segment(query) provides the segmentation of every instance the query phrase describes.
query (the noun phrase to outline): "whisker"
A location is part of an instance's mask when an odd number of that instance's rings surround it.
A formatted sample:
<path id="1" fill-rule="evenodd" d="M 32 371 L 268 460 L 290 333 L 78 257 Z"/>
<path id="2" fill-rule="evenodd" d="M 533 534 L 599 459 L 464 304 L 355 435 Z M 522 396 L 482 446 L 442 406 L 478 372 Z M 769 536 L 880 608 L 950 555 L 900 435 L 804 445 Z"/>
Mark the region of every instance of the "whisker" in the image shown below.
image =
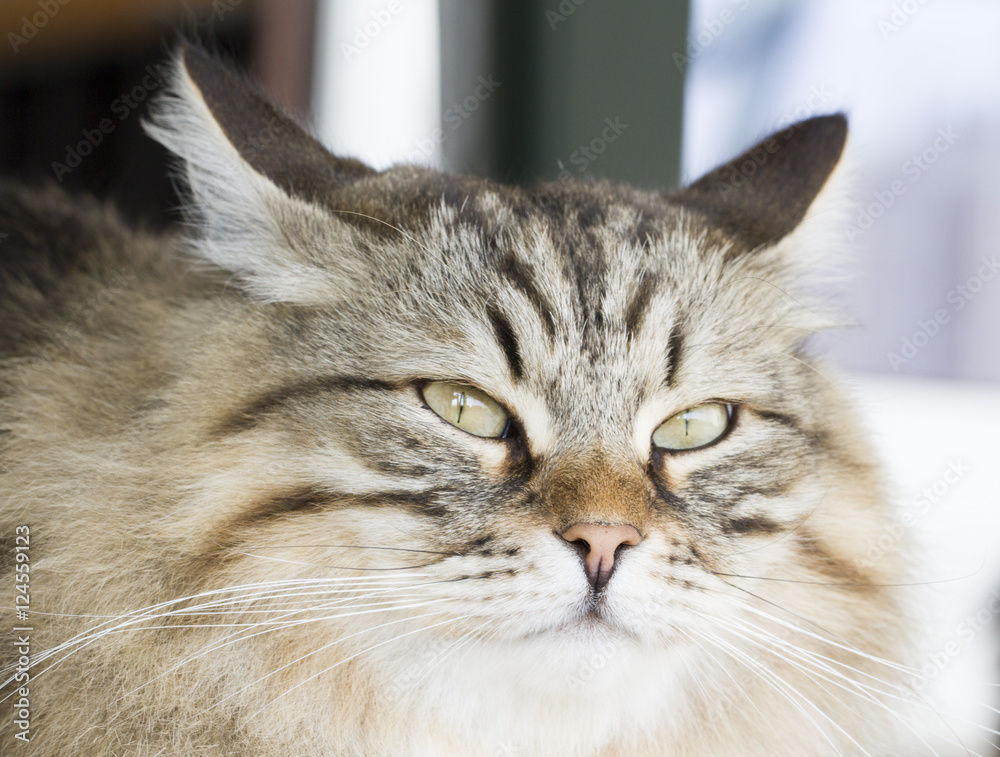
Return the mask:
<path id="1" fill-rule="evenodd" d="M 821 654 L 792 645 L 789 641 L 764 630 L 754 624 L 753 627 L 780 645 L 811 657 L 817 657 L 850 670 L 864 677 L 902 693 L 898 695 L 870 686 L 859 681 L 852 681 L 853 685 L 869 692 L 873 691 L 903 703 L 914 704 L 918 703 L 931 711 L 953 738 L 950 743 L 961 747 L 965 752 L 970 753 L 948 720 L 949 716 L 941 712 L 911 687 L 907 687 L 889 682 L 840 661 L 834 660 Z M 841 644 L 775 617 L 733 597 L 728 597 L 734 604 L 767 620 L 795 632 L 800 633 L 824 643 L 898 672 L 911 675 L 917 672 L 915 668 L 874 656 L 848 644 Z M 923 743 L 933 750 L 921 734 L 915 730 L 912 724 L 891 708 L 885 707 L 890 713 Z M 833 671 L 839 675 L 841 671 Z"/>
<path id="2" fill-rule="evenodd" d="M 696 636 L 690 632 L 684 632 L 684 636 L 702 650 L 732 682 L 737 689 L 743 696 L 754 710 L 762 717 L 763 716 L 756 704 L 749 695 L 743 685 L 739 683 L 729 670 L 728 666 L 721 663 L 711 650 L 704 646 Z"/>
<path id="3" fill-rule="evenodd" d="M 733 659 L 741 662 L 747 667 L 758 672 L 760 679 L 772 687 L 805 717 L 811 722 L 816 729 L 840 755 L 840 751 L 830 736 L 789 692 L 797 694 L 802 701 L 814 709 L 835 727 L 842 730 L 836 723 L 812 702 L 784 680 L 757 660 L 716 636 L 702 633 L 702 637 L 715 644 L 723 651 L 728 652 Z"/>
<path id="4" fill-rule="evenodd" d="M 310 545 L 280 545 L 258 546 L 253 548 L 257 550 L 266 549 L 357 549 L 391 551 L 411 552 L 425 554 L 433 554 L 451 556 L 462 556 L 462 554 L 456 552 L 394 547 L 363 545 L 316 544 Z"/>
<path id="5" fill-rule="evenodd" d="M 897 672 L 911 674 L 916 671 L 912 667 L 889 661 L 864 652 L 851 645 L 833 642 L 829 639 L 791 624 L 740 601 L 730 598 L 734 604 L 784 628 L 804 635 L 821 642 L 887 667 Z M 838 664 L 862 675 L 871 677 L 875 680 L 882 681 L 874 676 L 854 668 L 845 663 L 822 655 L 818 652 L 809 652 L 831 663 Z M 754 623 L 749 625 L 760 633 L 777 643 L 790 644 L 788 640 L 769 632 Z M 727 620 L 719 618 L 717 622 L 725 624 Z M 905 687 L 897 686 L 896 688 L 902 689 Z"/>
<path id="6" fill-rule="evenodd" d="M 302 621 L 296 621 L 274 628 L 270 628 L 247 635 L 243 635 L 236 639 L 228 637 L 220 643 L 212 645 L 182 660 L 168 670 L 134 690 L 136 691 L 185 665 L 211 653 L 237 642 L 246 640 L 267 633 L 293 627 L 302 624 Z M 359 631 L 327 644 L 304 655 L 296 660 L 270 672 L 266 675 L 213 705 L 210 709 L 220 705 L 231 697 L 236 696 L 251 687 L 306 657 L 324 650 L 336 644 L 358 635 L 372 631 L 389 625 L 414 619 L 414 615 L 399 619 Z M 347 615 L 310 619 L 304 622 L 316 622 L 367 613 L 352 613 Z M 419 604 L 390 608 L 395 610 L 412 609 L 436 602 L 429 601 Z M 415 618 L 430 617 L 440 613 L 426 613 Z"/>
<path id="7" fill-rule="evenodd" d="M 968 579 L 976 575 L 979 571 L 964 575 L 947 579 L 933 580 L 921 582 L 899 583 L 869 583 L 847 582 L 829 582 L 761 576 L 756 576 L 715 571 L 706 571 L 712 574 L 719 576 L 763 581 L 834 587 L 868 587 L 872 588 L 915 587 L 947 583 Z"/>
<path id="8" fill-rule="evenodd" d="M 297 683 L 267 703 L 264 707 L 257 710 L 249 716 L 248 721 L 252 721 L 265 709 L 298 688 L 306 684 L 317 677 L 326 673 L 374 649 L 414 634 L 429 630 L 436 627 L 450 623 L 454 623 L 472 616 L 468 615 L 442 621 L 438 623 L 421 627 L 375 644 L 340 661 L 312 675 Z M 357 633 L 370 633 L 369 629 Z M 310 655 L 321 650 L 315 650 Z"/>
<path id="9" fill-rule="evenodd" d="M 264 560 L 311 567 L 320 567 L 330 569 L 353 571 L 380 572 L 387 572 L 401 570 L 410 570 L 432 566 L 437 564 L 437 562 L 428 563 L 395 567 L 366 567 L 333 565 L 329 565 L 318 563 L 265 556 L 233 549 L 233 553 Z"/>
<path id="10" fill-rule="evenodd" d="M 470 641 L 479 630 L 494 622 L 494 618 L 489 618 L 485 621 L 471 630 L 466 632 L 457 640 L 447 647 L 428 663 L 428 667 L 420 671 L 416 680 L 411 682 L 411 686 L 414 686 L 429 675 L 432 670 L 439 665 L 449 656 Z M 399 698 L 390 715 L 395 713 L 403 702 L 403 698 Z"/>
<path id="11" fill-rule="evenodd" d="M 73 655 L 110 634 L 141 630 L 160 630 L 168 628 L 236 627 L 233 623 L 222 624 L 168 625 L 142 625 L 159 619 L 182 617 L 203 612 L 210 607 L 228 604 L 245 604 L 266 600 L 273 594 L 283 599 L 293 596 L 281 588 L 292 586 L 321 586 L 331 583 L 328 579 L 295 579 L 237 586 L 208 591 L 155 604 L 105 621 L 35 656 L 31 665 L 37 665 L 65 651 L 65 655 L 38 672 L 36 676 L 51 670 Z M 387 586 L 383 580 L 373 584 L 369 579 L 358 583 L 364 586 L 376 587 L 382 592 L 403 588 L 407 590 L 443 581 L 424 581 L 401 587 L 397 584 Z M 211 598 L 207 601 L 194 606 L 177 607 L 177 605 L 199 598 Z M 15 670 L 11 665 L 4 673 L 9 673 Z M 343 587 L 343 582 L 332 582 Z M 265 589 L 264 593 L 259 592 L 260 587 Z"/>
<path id="12" fill-rule="evenodd" d="M 766 613 L 750 604 L 742 603 L 742 607 L 746 610 L 760 615 L 791 630 L 806 634 L 815 639 L 874 661 L 888 665 L 892 665 L 905 672 L 913 672 L 913 668 L 897 663 L 893 663 L 863 652 L 842 641 L 838 643 L 833 640 L 837 635 L 824 628 L 814 621 L 804 617 L 755 593 L 724 580 L 725 584 L 781 611 L 808 625 L 815 627 L 827 635 L 823 636 L 809 631 L 804 628 L 779 619 Z M 730 601 L 739 602 L 735 598 L 730 597 Z"/>
<path id="13" fill-rule="evenodd" d="M 816 661 L 812 659 L 809 651 L 790 644 L 778 636 L 772 639 L 802 662 L 798 662 L 779 652 L 772 646 L 767 646 L 748 637 L 747 632 L 752 633 L 751 628 L 741 627 L 729 622 L 728 627 L 737 632 L 745 640 L 791 665 L 812 680 L 816 681 L 816 676 L 846 692 L 859 697 L 865 702 L 882 708 L 910 730 L 932 753 L 937 754 L 933 747 L 903 719 L 901 715 L 874 695 L 872 691 L 902 701 L 902 699 L 870 686 L 861 684 L 826 664 L 820 664 L 818 671 Z M 857 717 L 857 712 L 841 699 L 837 700 Z M 826 687 L 816 682 L 827 694 L 832 694 Z M 831 675 L 825 676 L 823 670 Z"/>

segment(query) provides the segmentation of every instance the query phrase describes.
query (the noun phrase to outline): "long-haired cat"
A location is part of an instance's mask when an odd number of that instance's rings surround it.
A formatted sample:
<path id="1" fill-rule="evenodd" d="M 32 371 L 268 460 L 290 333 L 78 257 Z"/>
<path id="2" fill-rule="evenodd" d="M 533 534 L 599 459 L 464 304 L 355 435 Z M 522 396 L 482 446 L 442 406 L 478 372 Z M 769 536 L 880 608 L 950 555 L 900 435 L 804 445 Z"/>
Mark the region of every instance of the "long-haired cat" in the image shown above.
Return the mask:
<path id="1" fill-rule="evenodd" d="M 840 390 L 804 345 L 831 321 L 813 294 L 827 243 L 823 198 L 846 141 L 846 121 L 836 114 L 799 123 L 682 190 L 659 194 L 608 183 L 563 181 L 519 188 L 407 165 L 380 172 L 330 154 L 229 69 L 195 48 L 176 57 L 171 94 L 160 101 L 147 129 L 177 156 L 190 197 L 190 228 L 180 236 L 150 235 L 125 228 L 107 207 L 47 190 L 1 189 L 0 479 L 5 593 L 31 586 L 28 612 L 4 615 L 5 646 L 4 755 L 322 755 L 378 757 L 620 757 L 752 755 L 914 754 L 905 713 L 909 622 L 902 549 L 870 564 L 864 549 L 893 519 L 871 451 Z"/>

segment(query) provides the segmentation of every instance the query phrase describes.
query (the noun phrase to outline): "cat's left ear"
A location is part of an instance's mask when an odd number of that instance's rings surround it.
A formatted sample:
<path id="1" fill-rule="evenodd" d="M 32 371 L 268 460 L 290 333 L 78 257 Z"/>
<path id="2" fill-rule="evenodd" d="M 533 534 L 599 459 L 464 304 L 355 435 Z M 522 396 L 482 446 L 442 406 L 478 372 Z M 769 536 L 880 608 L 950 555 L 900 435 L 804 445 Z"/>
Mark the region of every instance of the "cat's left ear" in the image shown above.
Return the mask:
<path id="1" fill-rule="evenodd" d="M 759 249 L 776 243 L 799 226 L 840 161 L 847 138 L 847 120 L 843 114 L 835 114 L 802 121 L 764 140 L 737 158 L 717 168 L 685 188 L 670 195 L 671 201 L 702 213 L 711 225 L 721 228 L 746 251 Z"/>
<path id="2" fill-rule="evenodd" d="M 200 49 L 185 44 L 176 54 L 168 93 L 155 105 L 145 130 L 182 160 L 183 175 L 193 201 L 188 213 L 201 233 L 194 246 L 194 253 L 233 273 L 247 291 L 263 300 L 313 304 L 351 295 L 352 285 L 367 278 L 364 264 L 356 254 L 352 228 L 322 209 L 323 198 L 345 185 L 377 174 L 356 160 L 338 158 L 262 96 L 238 74 Z"/>

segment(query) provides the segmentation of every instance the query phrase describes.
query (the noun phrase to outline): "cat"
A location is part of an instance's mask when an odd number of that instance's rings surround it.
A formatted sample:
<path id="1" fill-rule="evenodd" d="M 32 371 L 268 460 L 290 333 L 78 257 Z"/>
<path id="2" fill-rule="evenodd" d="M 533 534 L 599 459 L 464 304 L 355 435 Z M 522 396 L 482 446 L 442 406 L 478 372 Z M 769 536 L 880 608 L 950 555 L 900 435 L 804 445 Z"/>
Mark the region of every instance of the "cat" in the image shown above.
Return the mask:
<path id="1" fill-rule="evenodd" d="M 0 497 L 5 587 L 24 586 L 26 613 L 15 618 L 4 605 L 4 629 L 22 628 L 5 647 L 5 704 L 19 722 L 0 735 L 5 755 L 316 755 L 408 757 L 921 754 L 905 709 L 913 622 L 905 584 L 910 557 L 902 547 L 871 564 L 863 550 L 894 518 L 875 458 L 843 391 L 810 350 L 810 337 L 837 322 L 820 296 L 819 276 L 831 247 L 827 228 L 848 131 L 844 115 L 819 116 L 793 125 L 681 190 L 654 193 L 602 181 L 560 181 L 517 187 L 405 165 L 378 172 L 356 160 L 335 157 L 222 62 L 189 45 L 175 54 L 169 92 L 155 105 L 146 130 L 174 153 L 189 199 L 187 229 L 159 235 L 127 228 L 109 207 L 51 189 L 0 188 L 0 287 Z"/>

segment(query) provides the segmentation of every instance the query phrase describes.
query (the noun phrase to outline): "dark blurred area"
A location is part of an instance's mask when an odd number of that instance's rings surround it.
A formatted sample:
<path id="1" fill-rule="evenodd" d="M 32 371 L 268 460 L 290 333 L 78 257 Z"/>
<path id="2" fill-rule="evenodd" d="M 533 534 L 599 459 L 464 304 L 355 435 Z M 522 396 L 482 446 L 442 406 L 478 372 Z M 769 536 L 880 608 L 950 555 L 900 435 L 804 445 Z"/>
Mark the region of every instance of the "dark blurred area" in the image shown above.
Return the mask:
<path id="1" fill-rule="evenodd" d="M 338 38 L 349 44 L 359 32 L 341 18 L 346 9 L 360 8 L 359 29 L 387 8 L 387 0 L 0 0 L 0 176 L 34 184 L 49 182 L 109 199 L 131 220 L 158 227 L 178 219 L 180 198 L 172 182 L 169 155 L 143 133 L 142 122 L 148 103 L 163 89 L 163 72 L 178 38 L 195 41 L 231 60 L 257 81 L 271 98 L 311 126 L 317 110 L 311 96 L 322 79 L 323 54 L 357 77 L 387 46 L 358 61 L 342 60 Z M 440 93 L 443 105 L 463 101 L 478 84 L 477 76 L 488 74 L 504 84 L 476 116 L 449 134 L 438 164 L 448 170 L 519 182 L 585 173 L 655 187 L 675 187 L 679 175 L 684 77 L 671 60 L 671 51 L 684 47 L 689 4 L 678 0 L 653 6 L 622 6 L 585 0 L 441 0 L 432 5 L 415 0 L 399 5 L 402 21 L 390 31 L 397 33 L 427 6 L 437 8 L 440 25 Z M 390 79 L 365 84 L 363 100 L 341 109 L 361 123 L 376 93 L 398 91 L 403 63 L 390 64 Z M 325 131 L 319 118 L 319 136 L 351 155 L 354 147 Z M 600 134 L 616 135 L 627 128 L 627 135 L 608 149 Z M 597 142 L 601 160 L 587 150 Z M 408 123 L 408 113 L 392 116 Z"/>
<path id="2" fill-rule="evenodd" d="M 296 113 L 308 111 L 314 4 L 311 0 L 4 0 L 0 5 L 0 30 L 6 38 L 0 42 L 0 176 L 34 184 L 54 181 L 72 191 L 86 191 L 111 200 L 127 217 L 156 228 L 177 219 L 179 199 L 170 177 L 169 159 L 164 149 L 143 134 L 142 122 L 148 101 L 163 89 L 165 65 L 178 38 L 197 41 L 253 72 L 271 96 Z"/>
<path id="3" fill-rule="evenodd" d="M 654 189 L 675 188 L 680 178 L 684 76 L 672 56 L 684 48 L 690 11 L 686 0 L 651 3 L 616 3 L 587 0 L 441 0 L 442 104 L 460 101 L 474 86 L 476 72 L 491 71 L 505 84 L 483 110 L 494 110 L 459 130 L 443 146 L 445 168 L 515 182 L 586 176 L 608 178 Z M 613 144 L 600 144 L 605 133 Z M 588 149 L 596 139 L 599 152 Z"/>

